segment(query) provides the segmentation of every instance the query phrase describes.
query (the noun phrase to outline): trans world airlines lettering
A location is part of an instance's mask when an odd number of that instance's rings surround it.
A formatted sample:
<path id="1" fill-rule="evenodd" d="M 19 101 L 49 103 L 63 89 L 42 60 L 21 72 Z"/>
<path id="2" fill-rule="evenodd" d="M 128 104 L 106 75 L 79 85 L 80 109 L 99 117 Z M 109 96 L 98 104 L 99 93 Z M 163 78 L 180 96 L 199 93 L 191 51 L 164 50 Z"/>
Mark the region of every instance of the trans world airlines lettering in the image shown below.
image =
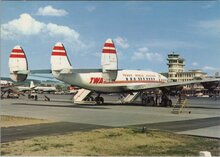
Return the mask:
<path id="1" fill-rule="evenodd" d="M 100 84 L 104 82 L 103 78 L 97 77 L 91 77 L 90 80 L 90 84 Z"/>

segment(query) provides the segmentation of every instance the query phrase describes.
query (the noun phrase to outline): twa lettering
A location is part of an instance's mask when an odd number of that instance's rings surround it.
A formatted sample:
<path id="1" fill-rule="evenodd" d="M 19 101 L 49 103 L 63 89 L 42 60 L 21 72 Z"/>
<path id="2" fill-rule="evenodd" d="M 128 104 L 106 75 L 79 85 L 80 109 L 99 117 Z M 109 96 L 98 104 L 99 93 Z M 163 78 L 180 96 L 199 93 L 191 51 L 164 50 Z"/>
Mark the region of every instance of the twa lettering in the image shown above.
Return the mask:
<path id="1" fill-rule="evenodd" d="M 103 79 L 104 78 L 96 77 L 91 77 L 90 80 L 90 84 L 100 84 L 104 82 Z"/>

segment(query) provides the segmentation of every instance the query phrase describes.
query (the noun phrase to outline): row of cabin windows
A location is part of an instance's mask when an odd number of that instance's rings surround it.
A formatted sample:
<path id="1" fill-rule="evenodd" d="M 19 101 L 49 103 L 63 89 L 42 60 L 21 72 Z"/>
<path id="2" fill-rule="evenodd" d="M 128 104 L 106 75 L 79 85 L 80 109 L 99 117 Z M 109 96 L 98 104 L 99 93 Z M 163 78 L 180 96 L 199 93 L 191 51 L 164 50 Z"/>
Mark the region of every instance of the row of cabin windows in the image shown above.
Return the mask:
<path id="1" fill-rule="evenodd" d="M 138 80 L 142 80 L 140 81 L 145 80 L 155 80 L 155 78 L 136 78 L 138 79 L 134 78 L 130 77 L 131 78 L 126 78 L 127 81 L 131 80 L 130 81 L 134 80 L 134 81 Z"/>

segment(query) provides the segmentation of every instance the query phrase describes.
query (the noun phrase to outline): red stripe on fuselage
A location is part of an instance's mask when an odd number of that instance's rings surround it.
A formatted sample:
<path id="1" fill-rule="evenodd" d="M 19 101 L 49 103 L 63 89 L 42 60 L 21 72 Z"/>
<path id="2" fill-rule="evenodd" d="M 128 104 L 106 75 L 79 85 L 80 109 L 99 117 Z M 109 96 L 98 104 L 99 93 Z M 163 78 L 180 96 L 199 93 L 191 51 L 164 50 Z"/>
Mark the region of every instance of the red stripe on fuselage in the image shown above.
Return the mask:
<path id="1" fill-rule="evenodd" d="M 104 49 L 103 48 L 102 53 L 107 53 L 116 54 L 116 50 L 110 49 Z"/>
<path id="2" fill-rule="evenodd" d="M 64 52 L 52 52 L 52 56 L 66 56 L 66 53 Z"/>
<path id="3" fill-rule="evenodd" d="M 155 81 L 151 80 L 153 81 L 121 81 L 107 82 L 102 83 L 105 84 L 113 84 L 126 83 L 126 84 L 133 83 L 165 83 L 161 81 Z"/>
<path id="4" fill-rule="evenodd" d="M 54 46 L 53 50 L 64 50 L 66 49 L 62 46 Z"/>
<path id="5" fill-rule="evenodd" d="M 22 49 L 13 49 L 12 52 L 20 53 L 24 53 Z"/>
<path id="6" fill-rule="evenodd" d="M 111 82 L 101 81 L 95 81 L 95 78 L 91 79 L 93 78 L 90 79 L 90 84 L 100 84 L 98 85 L 103 84 L 121 84 L 119 83 L 123 84 L 127 84 L 140 83 L 149 83 L 147 84 L 156 83 L 166 83 L 162 81 L 152 80 L 144 80 L 140 81 L 142 80 L 133 81 L 135 80 L 129 81 L 124 80 Z M 99 79 L 101 79 L 100 77 Z"/>
<path id="7" fill-rule="evenodd" d="M 11 53 L 10 58 L 25 58 L 25 55 L 18 54 L 20 55 L 16 54 L 12 54 Z"/>

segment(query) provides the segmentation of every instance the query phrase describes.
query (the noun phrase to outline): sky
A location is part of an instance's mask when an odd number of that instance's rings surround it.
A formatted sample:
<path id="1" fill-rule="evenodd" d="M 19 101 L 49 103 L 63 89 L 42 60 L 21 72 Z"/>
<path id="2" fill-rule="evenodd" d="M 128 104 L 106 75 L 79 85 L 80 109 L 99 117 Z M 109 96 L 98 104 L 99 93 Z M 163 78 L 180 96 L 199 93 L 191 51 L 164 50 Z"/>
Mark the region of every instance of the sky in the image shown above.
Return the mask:
<path id="1" fill-rule="evenodd" d="M 101 68 L 101 52 L 106 39 L 112 38 L 116 46 L 120 69 L 138 69 L 155 71 L 160 72 L 167 72 L 167 54 L 174 52 L 180 54 L 185 60 L 185 71 L 192 69 L 201 69 L 211 75 L 220 71 L 220 1 L 159 1 L 155 2 L 151 1 L 123 1 L 119 2 L 115 1 L 104 1 L 100 2 L 96 1 L 76 1 L 33 1 L 29 2 L 25 1 L 13 1 L 9 2 L 5 1 L 1 2 L 1 76 L 9 76 L 8 63 L 8 58 L 12 48 L 16 45 L 21 45 L 27 55 L 29 69 L 50 69 L 50 57 L 52 48 L 58 41 L 63 43 L 66 49 L 73 68 Z"/>

